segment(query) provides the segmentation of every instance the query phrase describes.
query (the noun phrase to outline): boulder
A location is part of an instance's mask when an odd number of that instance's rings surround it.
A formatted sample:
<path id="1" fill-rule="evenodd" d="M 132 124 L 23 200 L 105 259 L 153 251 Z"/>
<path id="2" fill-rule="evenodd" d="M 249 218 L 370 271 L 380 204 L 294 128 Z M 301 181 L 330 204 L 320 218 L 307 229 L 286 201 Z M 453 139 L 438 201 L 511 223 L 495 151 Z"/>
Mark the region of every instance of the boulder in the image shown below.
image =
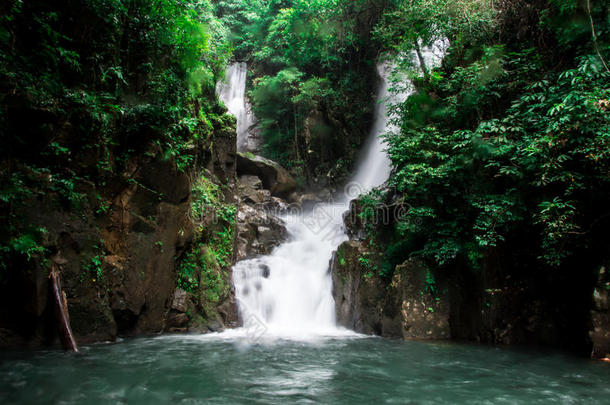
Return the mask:
<path id="1" fill-rule="evenodd" d="M 243 175 L 239 178 L 238 187 L 240 201 L 250 204 L 262 204 L 271 200 L 271 191 L 263 189 L 263 184 L 258 176 L 250 175 Z"/>
<path id="2" fill-rule="evenodd" d="M 399 309 L 400 331 L 404 339 L 450 339 L 449 306 L 449 298 L 446 289 L 435 282 L 430 272 L 423 263 L 415 259 L 410 259 L 396 267 L 388 293 L 388 304 L 394 304 Z"/>
<path id="3" fill-rule="evenodd" d="M 320 198 L 317 194 L 311 193 L 306 193 L 301 195 L 300 195 L 297 201 L 297 204 L 303 208 L 304 210 L 308 210 L 313 208 L 316 204 L 319 204 L 323 202 L 322 198 Z"/>
<path id="4" fill-rule="evenodd" d="M 333 281 L 333 289 L 338 323 L 359 332 L 390 337 L 400 337 L 404 339 L 449 339 L 451 335 L 449 320 L 449 300 L 447 289 L 434 283 L 429 271 L 421 262 L 411 259 L 396 267 L 393 278 L 390 282 L 372 274 L 371 266 L 376 266 L 374 256 L 362 242 L 350 240 L 341 244 L 331 260 L 331 270 Z M 365 255 L 369 260 L 361 260 Z"/>
<path id="5" fill-rule="evenodd" d="M 591 356 L 598 359 L 610 358 L 610 307 L 609 303 L 610 287 L 610 275 L 605 267 L 601 267 L 598 274 L 598 280 L 594 290 L 593 298 L 594 306 L 591 312 L 592 328 L 590 335 L 593 345 Z"/>
<path id="6" fill-rule="evenodd" d="M 269 200 L 264 203 L 264 206 L 267 211 L 273 215 L 278 216 L 292 210 L 296 208 L 294 205 L 289 204 L 281 198 L 275 197 L 272 196 Z"/>
<path id="7" fill-rule="evenodd" d="M 187 312 L 187 292 L 181 289 L 176 289 L 175 294 L 174 292 L 174 297 L 171 308 L 173 311 L 185 313 Z"/>
<path id="8" fill-rule="evenodd" d="M 269 254 L 273 248 L 285 240 L 287 234 L 284 222 L 272 214 L 262 207 L 255 207 L 245 204 L 240 205 L 237 217 L 237 249 L 236 260 L 242 260 L 262 254 Z"/>
<path id="9" fill-rule="evenodd" d="M 254 175 L 261 179 L 264 188 L 270 190 L 271 194 L 283 197 L 287 196 L 297 188 L 296 180 L 282 167 L 277 163 L 263 157 L 251 154 L 237 153 L 237 173 L 239 176 L 248 175 Z"/>
<path id="10" fill-rule="evenodd" d="M 263 188 L 264 183 L 259 176 L 251 174 L 243 174 L 239 177 L 238 186 L 240 204 L 237 215 L 236 259 L 241 260 L 263 254 L 267 254 L 284 240 L 287 234 L 284 223 L 278 216 L 285 211 L 288 206 L 281 198 L 271 196 L 271 192 Z"/>
<path id="11" fill-rule="evenodd" d="M 342 326 L 365 334 L 387 335 L 382 328 L 383 298 L 385 294 L 385 289 L 382 283 L 376 278 L 367 276 L 368 271 L 359 260 L 366 250 L 362 242 L 350 240 L 341 244 L 331 260 L 331 273 L 333 281 L 333 294 L 336 308 L 337 322 Z"/>
<path id="12" fill-rule="evenodd" d="M 242 190 L 242 188 L 249 188 L 255 190 L 259 190 L 263 188 L 263 184 L 261 180 L 258 176 L 252 175 L 243 175 L 239 177 L 239 189 Z"/>

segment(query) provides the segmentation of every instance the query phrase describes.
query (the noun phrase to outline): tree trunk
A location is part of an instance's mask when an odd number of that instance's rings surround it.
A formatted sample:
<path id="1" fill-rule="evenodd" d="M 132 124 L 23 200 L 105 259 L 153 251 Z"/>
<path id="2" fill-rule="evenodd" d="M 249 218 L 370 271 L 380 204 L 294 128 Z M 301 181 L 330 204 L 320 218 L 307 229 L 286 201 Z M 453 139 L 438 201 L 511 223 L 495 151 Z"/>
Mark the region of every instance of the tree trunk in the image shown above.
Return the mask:
<path id="1" fill-rule="evenodd" d="M 55 314 L 58 322 L 60 338 L 65 350 L 76 352 L 78 352 L 78 348 L 71 329 L 66 297 L 62 289 L 60 275 L 56 263 L 51 263 L 51 271 L 49 277 L 51 282 L 55 304 Z"/>
<path id="2" fill-rule="evenodd" d="M 414 45 L 415 47 L 415 51 L 419 62 L 420 68 L 422 71 L 424 78 L 426 82 L 428 81 L 429 77 L 428 71 L 422 54 L 419 45 L 416 40 Z"/>
<path id="3" fill-rule="evenodd" d="M 587 13 L 590 20 L 590 23 L 592 35 L 593 40 L 594 48 L 600 60 L 607 72 L 610 72 L 610 68 L 608 66 L 599 49 L 595 27 L 593 18 L 591 10 L 590 0 L 587 0 Z"/>
<path id="4" fill-rule="evenodd" d="M 293 103 L 293 107 L 294 125 L 294 142 L 295 146 L 296 160 L 300 162 L 300 157 L 298 141 L 298 126 L 297 117 L 296 104 Z"/>

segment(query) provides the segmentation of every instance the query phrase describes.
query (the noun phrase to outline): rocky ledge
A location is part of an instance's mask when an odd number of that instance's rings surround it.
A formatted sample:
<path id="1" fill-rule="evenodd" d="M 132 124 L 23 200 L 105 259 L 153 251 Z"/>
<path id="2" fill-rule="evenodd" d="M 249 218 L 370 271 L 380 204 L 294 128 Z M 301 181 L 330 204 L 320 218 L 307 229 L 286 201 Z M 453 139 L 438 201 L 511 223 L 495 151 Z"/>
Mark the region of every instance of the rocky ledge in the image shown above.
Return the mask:
<path id="1" fill-rule="evenodd" d="M 593 295 L 594 306 L 591 312 L 592 326 L 590 333 L 593 346 L 592 351 L 592 357 L 600 359 L 610 359 L 610 307 L 609 303 L 610 287 L 610 276 L 605 266 L 600 268 L 598 275 L 598 279 Z"/>
<path id="2" fill-rule="evenodd" d="M 430 282 L 429 271 L 423 263 L 413 259 L 409 260 L 398 266 L 391 280 L 383 280 L 370 274 L 366 247 L 361 241 L 345 241 L 338 249 L 331 261 L 331 270 L 333 281 L 333 294 L 335 301 L 338 324 L 359 332 L 408 339 L 450 339 L 449 310 L 446 289 Z"/>
<path id="3" fill-rule="evenodd" d="M 264 189 L 262 180 L 256 175 L 249 174 L 240 176 L 239 181 L 240 202 L 237 219 L 236 260 L 242 260 L 264 254 L 270 253 L 273 248 L 285 240 L 287 234 L 284 222 L 278 216 L 287 206 L 285 201 L 272 195 L 270 190 Z"/>

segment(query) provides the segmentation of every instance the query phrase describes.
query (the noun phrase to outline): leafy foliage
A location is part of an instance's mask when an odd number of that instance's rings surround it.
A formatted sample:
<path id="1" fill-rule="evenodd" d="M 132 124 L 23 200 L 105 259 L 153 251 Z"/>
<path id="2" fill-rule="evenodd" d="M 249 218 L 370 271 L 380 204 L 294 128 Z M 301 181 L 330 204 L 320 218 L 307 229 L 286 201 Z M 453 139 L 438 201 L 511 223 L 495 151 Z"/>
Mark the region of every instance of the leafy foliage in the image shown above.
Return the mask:
<path id="1" fill-rule="evenodd" d="M 87 190 L 96 186 L 96 214 L 101 218 L 109 211 L 110 205 L 104 189 L 109 183 L 134 180 L 124 175 L 136 157 L 158 157 L 174 161 L 178 170 L 187 171 L 193 166 L 198 150 L 208 149 L 214 126 L 224 111 L 217 103 L 214 86 L 223 73 L 231 51 L 228 29 L 215 17 L 210 0 L 63 0 L 55 2 L 11 0 L 0 7 L 0 140 L 4 146 L 0 152 L 0 192 L 3 265 L 16 256 L 42 254 L 45 250 L 15 242 L 30 240 L 30 218 L 24 218 L 22 206 L 33 198 L 42 198 L 47 195 L 58 196 L 66 202 L 64 209 L 82 210 L 88 203 Z"/>
<path id="2" fill-rule="evenodd" d="M 398 107 L 400 133 L 386 136 L 395 173 L 389 182 L 413 208 L 396 226 L 395 240 L 408 242 L 404 251 L 422 255 L 442 266 L 463 262 L 476 269 L 490 249 L 507 247 L 522 235 L 533 243 L 532 250 L 521 255 L 534 255 L 544 264 L 557 267 L 576 251 L 586 248 L 607 216 L 610 133 L 609 111 L 605 103 L 610 96 L 610 76 L 591 43 L 591 36 L 578 22 L 586 12 L 575 2 L 562 2 L 561 8 L 539 2 L 531 13 L 539 18 L 534 25 L 511 32 L 541 36 L 517 41 L 505 29 L 513 23 L 527 19 L 507 3 L 502 2 L 492 26 L 487 15 L 469 14 L 468 18 L 473 28 L 466 42 L 461 21 L 458 31 L 430 17 L 413 16 L 415 10 L 399 10 L 388 17 L 383 38 L 388 42 L 395 27 L 394 14 L 398 13 L 401 18 L 423 18 L 423 29 L 416 24 L 405 45 L 397 44 L 398 50 L 411 49 L 413 34 L 426 41 L 439 33 L 448 37 L 451 44 L 443 67 L 433 72 L 437 80 L 416 80 L 417 91 Z M 609 33 L 607 9 L 597 6 L 592 17 L 600 32 Z M 422 223 L 419 227 L 405 219 L 418 215 Z M 529 45 L 542 38 L 555 46 Z M 604 55 L 608 55 L 608 43 L 599 43 Z M 438 11 L 451 15 L 453 9 L 441 7 Z M 521 20 L 512 20 L 516 12 Z M 498 42 L 498 35 L 507 39 Z"/>
<path id="3" fill-rule="evenodd" d="M 385 1 L 373 0 L 317 0 L 313 1 L 293 0 L 247 1 L 241 0 L 226 0 L 217 3 L 216 8 L 226 25 L 232 27 L 237 56 L 241 60 L 248 61 L 253 72 L 252 86 L 249 95 L 261 132 L 264 154 L 289 168 L 294 168 L 295 174 L 309 180 L 339 177 L 345 175 L 355 151 L 367 132 L 371 109 L 371 98 L 375 82 L 374 67 L 377 51 L 371 46 L 370 31 Z"/>
<path id="4" fill-rule="evenodd" d="M 179 266 L 178 287 L 195 295 L 206 311 L 210 311 L 226 297 L 230 288 L 230 282 L 225 269 L 232 265 L 236 212 L 236 205 L 225 203 L 221 188 L 215 183 L 204 176 L 200 176 L 194 181 L 191 205 L 191 214 L 196 226 L 196 236 L 190 248 L 185 254 Z"/>

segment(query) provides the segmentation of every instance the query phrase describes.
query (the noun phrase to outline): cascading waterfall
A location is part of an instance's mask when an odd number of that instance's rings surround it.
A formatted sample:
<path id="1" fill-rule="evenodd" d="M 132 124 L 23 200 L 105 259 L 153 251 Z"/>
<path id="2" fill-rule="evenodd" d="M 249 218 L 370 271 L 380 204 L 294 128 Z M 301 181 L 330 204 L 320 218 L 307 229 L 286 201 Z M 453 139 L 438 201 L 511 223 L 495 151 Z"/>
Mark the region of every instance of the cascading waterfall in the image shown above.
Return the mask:
<path id="1" fill-rule="evenodd" d="M 217 90 L 219 97 L 225 104 L 230 114 L 236 117 L 237 125 L 237 150 L 240 152 L 256 150 L 256 145 L 250 134 L 250 129 L 254 122 L 254 118 L 245 96 L 247 72 L 247 64 L 243 62 L 236 62 L 227 67 L 224 81 L 218 83 Z"/>
<path id="2" fill-rule="evenodd" d="M 389 90 L 389 75 L 391 71 L 391 65 L 386 62 L 377 65 L 377 70 L 381 80 L 377 93 L 377 102 L 374 115 L 374 122 L 370 134 L 361 154 L 359 167 L 352 179 L 351 184 L 356 187 L 355 192 L 359 187 L 364 192 L 385 182 L 389 176 L 391 169 L 391 163 L 387 155 L 384 150 L 384 143 L 381 134 L 389 132 L 395 129 L 390 122 L 391 117 L 388 114 L 388 105 L 396 103 L 405 99 L 408 94 L 392 94 Z M 349 191 L 350 195 L 356 194 Z"/>
<path id="3" fill-rule="evenodd" d="M 341 214 L 345 211 L 347 205 L 342 203 L 318 205 L 313 211 L 305 214 L 291 213 L 283 216 L 291 239 L 278 247 L 269 255 L 239 262 L 234 267 L 233 277 L 240 313 L 246 327 L 256 327 L 262 320 L 271 334 L 289 337 L 299 337 L 314 335 L 332 334 L 336 332 L 334 301 L 331 292 L 331 278 L 327 271 L 332 252 L 346 237 L 343 227 Z"/>
<path id="4" fill-rule="evenodd" d="M 385 182 L 389 177 L 391 169 L 391 162 L 384 150 L 385 146 L 381 135 L 385 133 L 393 133 L 398 129 L 391 121 L 393 117 L 389 114 L 388 106 L 398 104 L 404 101 L 413 91 L 408 80 L 401 80 L 404 87 L 391 92 L 389 78 L 393 68 L 392 64 L 385 62 L 377 65 L 377 70 L 381 79 L 377 93 L 377 101 L 374 117 L 374 122 L 368 139 L 360 156 L 360 164 L 351 181 L 351 185 L 365 192 Z M 426 66 L 431 67 L 438 65 L 442 59 L 449 43 L 445 38 L 434 42 L 431 46 L 423 47 L 421 53 Z M 413 60 L 413 64 L 418 70 L 420 66 L 414 52 L 406 57 Z M 348 193 L 353 196 L 353 192 Z"/>
<path id="5" fill-rule="evenodd" d="M 332 280 L 328 268 L 332 254 L 339 244 L 347 239 L 343 223 L 343 213 L 348 209 L 350 200 L 363 192 L 381 184 L 387 179 L 390 171 L 390 163 L 383 149 L 383 144 L 379 135 L 388 129 L 387 109 L 383 101 L 376 107 L 374 125 L 360 166 L 345 192 L 337 201 L 317 205 L 307 213 L 296 212 L 283 215 L 291 239 L 278 247 L 269 255 L 239 262 L 234 266 L 233 277 L 240 313 L 246 328 L 257 327 L 259 322 L 265 322 L 266 333 L 277 336 L 300 338 L 313 335 L 335 335 L 343 332 L 336 327 L 334 301 L 332 295 Z M 389 71 L 384 64 L 379 64 L 378 70 L 382 79 L 378 94 L 378 100 L 385 100 L 388 94 L 387 76 Z"/>
<path id="6" fill-rule="evenodd" d="M 390 162 L 384 150 L 382 134 L 393 130 L 388 113 L 387 104 L 403 100 L 409 95 L 410 89 L 390 95 L 389 82 L 390 65 L 384 63 L 377 65 L 381 79 L 377 95 L 378 99 L 374 122 L 357 170 L 342 196 L 337 201 L 316 205 L 311 211 L 284 214 L 282 217 L 286 222 L 290 239 L 276 248 L 269 255 L 241 261 L 234 266 L 233 279 L 240 313 L 245 329 L 264 326 L 266 335 L 301 339 L 305 337 L 351 333 L 336 326 L 334 300 L 332 296 L 332 280 L 328 267 L 333 252 L 346 238 L 343 222 L 343 214 L 348 209 L 350 200 L 386 181 L 390 173 Z M 431 60 L 434 48 L 429 48 L 423 53 Z"/>

